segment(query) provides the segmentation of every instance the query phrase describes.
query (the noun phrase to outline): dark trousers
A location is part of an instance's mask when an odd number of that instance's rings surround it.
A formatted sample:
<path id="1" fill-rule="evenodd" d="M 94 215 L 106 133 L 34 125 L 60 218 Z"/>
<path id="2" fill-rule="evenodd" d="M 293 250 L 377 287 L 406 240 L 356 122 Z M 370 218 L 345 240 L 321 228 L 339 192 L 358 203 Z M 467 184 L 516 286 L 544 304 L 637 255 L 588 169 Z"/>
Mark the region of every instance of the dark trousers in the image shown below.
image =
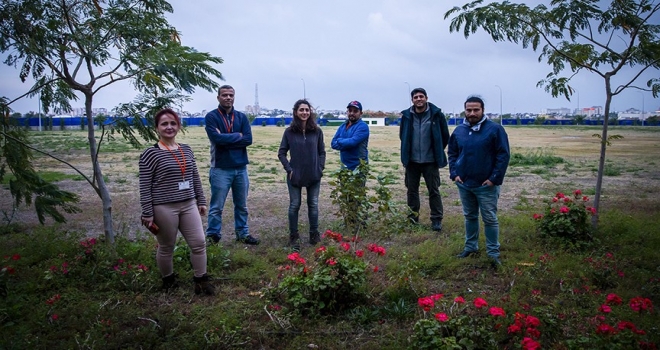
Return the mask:
<path id="1" fill-rule="evenodd" d="M 405 169 L 405 184 L 407 188 L 407 203 L 410 208 L 416 215 L 413 219 L 418 219 L 420 207 L 419 187 L 421 178 L 423 175 L 429 194 L 430 216 L 431 221 L 442 221 L 443 217 L 443 206 L 439 189 L 441 182 L 440 180 L 439 169 L 435 163 L 418 163 L 410 162 Z"/>

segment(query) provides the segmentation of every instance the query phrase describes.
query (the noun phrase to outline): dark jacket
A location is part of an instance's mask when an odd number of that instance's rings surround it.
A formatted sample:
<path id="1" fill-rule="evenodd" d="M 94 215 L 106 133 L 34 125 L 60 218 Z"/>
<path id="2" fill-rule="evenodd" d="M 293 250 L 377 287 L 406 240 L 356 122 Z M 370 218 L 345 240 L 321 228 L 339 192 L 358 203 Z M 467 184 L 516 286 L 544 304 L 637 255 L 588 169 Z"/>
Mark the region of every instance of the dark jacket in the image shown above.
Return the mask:
<path id="1" fill-rule="evenodd" d="M 361 160 L 363 160 L 368 163 L 368 151 L 369 129 L 368 125 L 360 118 L 354 125 L 348 126 L 349 121 L 346 122 L 339 127 L 331 142 L 332 149 L 339 150 L 341 163 L 350 170 L 354 170 L 359 165 Z"/>
<path id="2" fill-rule="evenodd" d="M 431 103 L 428 103 L 431 115 L 431 131 L 432 139 L 428 141 L 431 142 L 435 160 L 438 167 L 443 169 L 447 164 L 447 158 L 444 151 L 449 141 L 449 133 L 446 119 L 440 108 Z M 402 111 L 402 117 L 399 131 L 401 143 L 401 162 L 405 168 L 408 164 L 411 156 L 413 131 L 413 113 L 414 106 Z"/>
<path id="3" fill-rule="evenodd" d="M 453 132 L 449 141 L 448 152 L 450 171 L 450 179 L 454 180 L 459 175 L 465 186 L 473 188 L 482 186 L 483 182 L 488 179 L 495 185 L 501 185 L 508 167 L 510 156 L 508 137 L 502 126 L 489 120 L 485 120 L 478 131 L 472 130 L 470 126 L 465 124 L 458 125 Z"/>
<path id="4" fill-rule="evenodd" d="M 222 107 L 210 111 L 205 117 L 205 129 L 210 141 L 211 167 L 220 168 L 238 168 L 249 164 L 247 151 L 246 147 L 252 144 L 252 135 L 249 120 L 245 114 L 235 110 L 228 114 Z M 232 126 L 230 131 L 227 126 Z M 221 132 L 217 133 L 216 127 Z"/>
<path id="5" fill-rule="evenodd" d="M 287 173 L 287 178 L 293 172 L 289 181 L 294 187 L 306 187 L 320 181 L 325 165 L 326 154 L 322 130 L 318 128 L 314 131 L 307 131 L 305 134 L 292 131 L 289 126 L 284 132 L 278 153 L 278 157 Z M 287 159 L 287 153 L 290 153 L 290 159 Z"/>

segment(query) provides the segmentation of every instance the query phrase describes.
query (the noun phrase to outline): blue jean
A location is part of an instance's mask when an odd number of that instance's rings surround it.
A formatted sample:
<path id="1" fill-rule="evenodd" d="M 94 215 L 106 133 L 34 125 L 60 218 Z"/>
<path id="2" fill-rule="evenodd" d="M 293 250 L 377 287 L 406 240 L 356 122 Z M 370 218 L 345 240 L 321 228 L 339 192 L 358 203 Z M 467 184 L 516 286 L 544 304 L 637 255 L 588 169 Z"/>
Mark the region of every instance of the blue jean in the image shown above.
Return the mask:
<path id="1" fill-rule="evenodd" d="M 249 232 L 247 220 L 248 220 L 247 198 L 249 187 L 249 180 L 246 166 L 226 169 L 220 168 L 211 168 L 209 180 L 211 187 L 211 196 L 206 235 L 211 236 L 221 237 L 223 208 L 230 189 L 231 189 L 234 207 L 235 235 L 237 239 L 247 236 Z"/>
<path id="2" fill-rule="evenodd" d="M 486 247 L 488 256 L 493 257 L 499 257 L 500 253 L 499 251 L 500 245 L 498 240 L 499 236 L 499 225 L 497 215 L 497 204 L 500 192 L 500 186 L 489 186 L 485 185 L 480 187 L 471 188 L 457 182 L 456 184 L 458 188 L 462 204 L 465 221 L 465 229 L 466 233 L 464 250 L 468 252 L 474 252 L 478 250 L 479 225 L 479 212 L 481 212 L 481 216 L 484 223 L 484 231 L 486 238 Z"/>
<path id="3" fill-rule="evenodd" d="M 287 179 L 290 201 L 288 212 L 289 228 L 289 232 L 293 234 L 298 232 L 298 223 L 299 211 L 301 204 L 302 187 L 298 187 L 291 185 L 289 179 Z M 306 187 L 309 225 L 309 232 L 312 233 L 318 232 L 318 199 L 320 191 L 320 181 L 318 181 L 313 184 Z"/>

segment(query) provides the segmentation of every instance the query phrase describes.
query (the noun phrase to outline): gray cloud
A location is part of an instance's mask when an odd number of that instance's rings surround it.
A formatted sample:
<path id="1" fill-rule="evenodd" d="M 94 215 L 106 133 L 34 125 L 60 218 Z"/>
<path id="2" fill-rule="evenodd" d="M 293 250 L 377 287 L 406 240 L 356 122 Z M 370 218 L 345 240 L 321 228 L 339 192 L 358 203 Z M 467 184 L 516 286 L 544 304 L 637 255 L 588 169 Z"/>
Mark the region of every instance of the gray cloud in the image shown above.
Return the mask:
<path id="1" fill-rule="evenodd" d="M 184 44 L 223 58 L 226 62 L 218 67 L 225 77 L 237 90 L 236 105 L 239 109 L 254 103 L 255 82 L 259 87 L 259 101 L 261 106 L 288 110 L 295 100 L 303 96 L 303 85 L 307 96 L 313 104 L 324 109 L 343 109 L 348 101 L 356 99 L 361 101 L 366 109 L 393 111 L 402 109 L 409 105 L 408 85 L 426 87 L 430 100 L 449 112 L 459 112 L 466 96 L 477 93 L 485 98 L 487 111 L 499 112 L 499 90 L 496 85 L 502 88 L 503 112 L 540 112 L 543 108 L 577 107 L 577 100 L 554 99 L 535 84 L 551 70 L 546 64 L 537 62 L 538 54 L 511 43 L 495 43 L 483 32 L 477 33 L 466 40 L 461 33 L 449 33 L 449 21 L 443 20 L 444 12 L 456 5 L 463 5 L 466 1 L 437 1 L 427 0 L 395 1 L 355 1 L 341 0 L 330 2 L 294 0 L 284 2 L 248 0 L 238 2 L 205 0 L 173 0 L 174 12 L 168 17 L 181 33 Z M 605 105 L 602 80 L 584 71 L 573 80 L 580 95 L 580 106 Z M 0 96 L 15 97 L 30 87 L 18 80 L 18 71 L 2 65 L 0 69 Z M 127 86 L 119 86 L 97 95 L 95 106 L 109 108 L 133 98 L 136 94 Z M 216 107 L 215 92 L 198 91 L 184 108 L 190 112 Z M 642 95 L 633 90 L 615 98 L 613 105 L 616 109 L 640 108 Z M 37 109 L 35 101 L 26 100 L 12 105 L 14 109 L 24 112 Z M 646 110 L 657 108 L 658 104 L 649 93 L 644 93 Z M 645 75 L 644 81 L 656 70 Z"/>

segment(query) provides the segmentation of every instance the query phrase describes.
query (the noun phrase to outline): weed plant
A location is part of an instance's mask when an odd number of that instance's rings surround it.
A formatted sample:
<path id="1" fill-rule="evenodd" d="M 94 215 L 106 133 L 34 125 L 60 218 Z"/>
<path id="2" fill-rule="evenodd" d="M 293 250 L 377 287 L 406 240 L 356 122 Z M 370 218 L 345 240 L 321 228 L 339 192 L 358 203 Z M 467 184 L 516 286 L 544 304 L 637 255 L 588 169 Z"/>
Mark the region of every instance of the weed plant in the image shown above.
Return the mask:
<path id="1" fill-rule="evenodd" d="M 542 149 L 537 149 L 535 150 L 530 150 L 524 154 L 516 153 L 512 153 L 509 164 L 511 166 L 533 166 L 537 165 L 548 166 L 554 166 L 563 163 L 564 159 L 560 157 L 554 156 L 552 150 Z"/>

